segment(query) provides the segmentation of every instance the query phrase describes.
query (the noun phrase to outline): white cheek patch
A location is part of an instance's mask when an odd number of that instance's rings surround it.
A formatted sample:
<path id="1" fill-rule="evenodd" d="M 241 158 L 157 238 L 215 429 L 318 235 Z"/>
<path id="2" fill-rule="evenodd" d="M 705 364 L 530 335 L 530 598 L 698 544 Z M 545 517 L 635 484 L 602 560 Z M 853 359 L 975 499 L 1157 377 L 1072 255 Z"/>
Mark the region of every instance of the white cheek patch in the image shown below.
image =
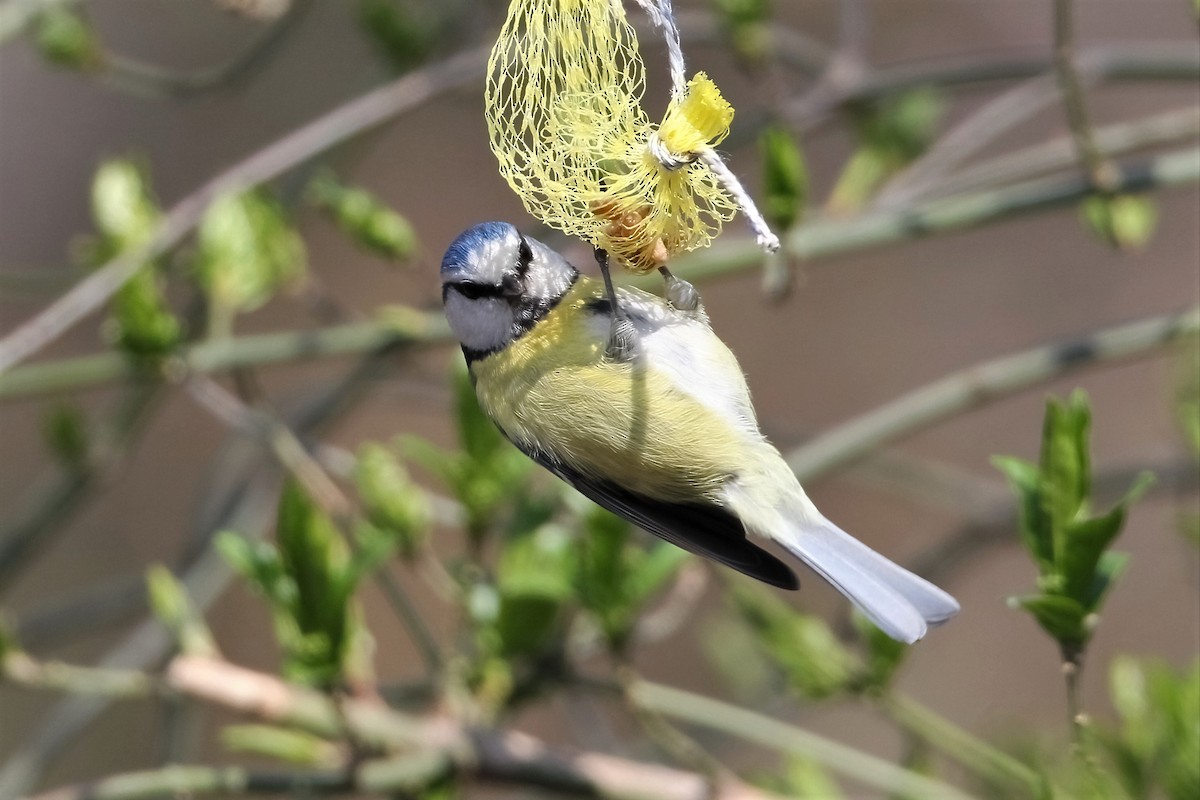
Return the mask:
<path id="1" fill-rule="evenodd" d="M 447 294 L 444 307 L 445 313 L 451 328 L 461 343 L 469 350 L 486 351 L 497 349 L 513 339 L 514 319 L 511 307 L 502 298 L 480 298 L 471 300 L 451 289 Z"/>

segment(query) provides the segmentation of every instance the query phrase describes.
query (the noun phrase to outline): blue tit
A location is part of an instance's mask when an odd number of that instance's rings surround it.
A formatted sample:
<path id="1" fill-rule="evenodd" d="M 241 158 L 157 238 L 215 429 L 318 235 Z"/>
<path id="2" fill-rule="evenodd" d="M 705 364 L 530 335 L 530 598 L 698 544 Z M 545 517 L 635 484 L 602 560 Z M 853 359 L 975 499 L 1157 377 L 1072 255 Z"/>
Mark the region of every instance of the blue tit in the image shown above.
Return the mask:
<path id="1" fill-rule="evenodd" d="M 809 499 L 780 454 L 760 433 L 745 380 L 734 355 L 712 331 L 702 307 L 682 311 L 668 301 L 637 289 L 617 288 L 620 313 L 632 323 L 636 339 L 622 359 L 606 353 L 615 310 L 602 283 L 584 276 L 556 252 L 505 223 L 490 222 L 466 230 L 449 246 L 441 265 L 443 303 L 450 326 L 461 344 L 481 407 L 511 442 L 535 461 L 603 507 L 674 544 L 777 587 L 796 590 L 800 583 L 790 567 L 755 542 L 773 541 L 825 578 L 890 637 L 912 643 L 960 610 L 949 594 L 868 548 L 826 519 Z"/>

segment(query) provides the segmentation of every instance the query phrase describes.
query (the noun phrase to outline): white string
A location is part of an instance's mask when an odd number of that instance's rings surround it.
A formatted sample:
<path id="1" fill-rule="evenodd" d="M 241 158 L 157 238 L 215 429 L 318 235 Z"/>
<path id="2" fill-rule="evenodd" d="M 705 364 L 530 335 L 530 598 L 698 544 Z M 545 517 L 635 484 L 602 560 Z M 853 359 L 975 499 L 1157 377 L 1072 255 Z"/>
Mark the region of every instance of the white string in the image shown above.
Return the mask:
<path id="1" fill-rule="evenodd" d="M 768 252 L 776 252 L 780 247 L 780 240 L 772 231 L 748 193 L 717 152 L 710 148 L 698 153 L 677 154 L 668 150 L 655 132 L 647 143 L 648 150 L 667 170 L 674 170 L 694 161 L 698 158 L 703 161 L 742 211 L 755 234 L 758 245 Z M 662 34 L 667 48 L 671 75 L 673 96 L 679 97 L 686 89 L 687 81 L 680 32 L 673 13 L 672 0 L 635 0 Z"/>
<path id="2" fill-rule="evenodd" d="M 712 149 L 706 149 L 699 154 L 699 158 L 705 163 L 718 180 L 731 195 L 746 216 L 748 223 L 756 235 L 756 240 L 761 249 L 771 253 L 778 251 L 781 245 L 779 238 L 773 233 L 750 196 L 734 173 L 730 170 L 718 153 Z"/>
<path id="3" fill-rule="evenodd" d="M 671 0 L 635 0 L 648 15 L 652 23 L 661 31 L 667 48 L 672 84 L 672 94 L 677 97 L 685 91 L 687 80 L 681 44 L 681 35 L 673 13 Z"/>

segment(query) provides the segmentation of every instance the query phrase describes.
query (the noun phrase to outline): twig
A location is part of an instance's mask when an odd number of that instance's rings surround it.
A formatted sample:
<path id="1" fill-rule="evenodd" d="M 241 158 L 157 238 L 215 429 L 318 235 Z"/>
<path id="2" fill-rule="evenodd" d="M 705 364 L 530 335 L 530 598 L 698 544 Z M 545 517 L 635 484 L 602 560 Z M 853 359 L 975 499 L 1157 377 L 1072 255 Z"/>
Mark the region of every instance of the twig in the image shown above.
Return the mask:
<path id="1" fill-rule="evenodd" d="M 4 593 L 19 574 L 24 564 L 47 544 L 50 533 L 58 529 L 76 511 L 99 482 L 113 473 L 148 418 L 159 394 L 154 383 L 136 382 L 117 400 L 110 418 L 97 434 L 86 463 L 62 468 L 32 492 L 25 505 L 0 527 L 0 594 Z"/>
<path id="2" fill-rule="evenodd" d="M 179 244 L 196 225 L 209 204 L 218 197 L 243 190 L 272 179 L 340 143 L 421 104 L 443 91 L 467 84 L 482 74 L 487 51 L 479 49 L 462 53 L 361 96 L 293 132 L 222 173 L 176 204 L 163 218 L 153 235 L 141 246 L 128 251 L 100 267 L 40 313 L 0 341 L 0 374 L 5 372 L 51 342 L 103 304 L 143 265 Z"/>
<path id="3" fill-rule="evenodd" d="M 300 772 L 270 773 L 251 771 L 241 767 L 220 767 L 173 765 L 158 769 L 120 774 L 89 783 L 60 788 L 34 796 L 31 800 L 138 800 L 142 798 L 220 795 L 290 794 L 303 796 L 309 794 L 350 793 L 356 789 L 354 778 L 343 772 Z"/>
<path id="4" fill-rule="evenodd" d="M 931 59 L 867 71 L 857 85 L 848 86 L 841 95 L 831 94 L 822 105 L 804 101 L 804 94 L 781 109 L 782 116 L 801 129 L 810 129 L 824 122 L 835 108 L 844 104 L 874 100 L 895 93 L 926 86 L 946 88 L 998 81 L 1037 78 L 1053 70 L 1053 60 L 1040 51 Z M 1152 45 L 1089 48 L 1078 55 L 1081 68 L 1093 74 L 1096 80 L 1117 81 L 1175 80 L 1194 80 L 1200 73 L 1200 59 L 1191 43 L 1178 46 L 1156 43 Z"/>
<path id="5" fill-rule="evenodd" d="M 285 13 L 273 21 L 240 51 L 220 65 L 191 72 L 176 72 L 156 65 L 110 53 L 105 53 L 98 74 L 100 81 L 110 88 L 144 97 L 182 99 L 231 85 L 268 60 L 289 31 L 293 30 L 312 5 L 312 0 L 291 0 Z"/>
<path id="6" fill-rule="evenodd" d="M 276 457 L 282 467 L 296 478 L 310 497 L 337 522 L 344 523 L 352 511 L 351 504 L 339 487 L 310 454 L 292 429 L 267 411 L 249 407 L 207 375 L 192 375 L 183 383 L 188 394 L 200 404 L 232 428 L 258 436 Z"/>
<path id="7" fill-rule="evenodd" d="M 0 680 L 23 688 L 67 692 L 72 694 L 97 695 L 115 698 L 147 697 L 158 693 L 161 687 L 148 674 L 135 670 L 82 667 L 55 661 L 38 661 L 21 652 L 14 652 L 6 655 L 0 662 Z"/>
<path id="8" fill-rule="evenodd" d="M 1082 81 L 1075 65 L 1075 44 L 1074 39 L 1073 0 L 1054 0 L 1054 44 L 1056 76 L 1061 89 L 1064 108 L 1080 162 L 1087 172 L 1094 187 L 1099 193 L 1110 194 L 1114 185 L 1119 181 L 1119 172 L 1114 164 L 1103 156 L 1096 144 L 1087 111 L 1083 91 Z"/>
<path id="9" fill-rule="evenodd" d="M 215 530 L 230 528 L 253 534 L 262 530 L 275 508 L 277 476 L 257 459 L 244 464 L 240 479 L 231 480 L 227 491 L 211 512 L 205 511 L 197 522 L 198 540 L 185 568 L 178 570 L 189 597 L 198 611 L 203 613 L 225 589 L 231 576 L 229 568 L 206 542 Z M 28 732 L 21 748 L 0 769 L 0 797 L 16 797 L 29 790 L 65 747 L 107 707 L 108 699 L 101 697 L 72 697 L 48 712 L 40 726 Z M 324 388 L 289 417 L 290 424 L 301 433 L 313 430 L 334 414 L 341 412 L 363 384 L 375 375 L 379 361 L 370 357 L 345 377 Z M 156 620 L 150 620 L 138 626 L 99 660 L 100 667 L 143 668 L 165 657 L 174 643 Z"/>
<path id="10" fill-rule="evenodd" d="M 1010 186 L 931 200 L 908 209 L 872 211 L 848 220 L 817 220 L 797 226 L 785 238 L 784 249 L 791 257 L 810 260 L 835 254 L 881 246 L 895 241 L 966 229 L 1020 215 L 1076 202 L 1093 191 L 1089 180 L 1068 176 L 1030 181 Z M 1178 185 L 1200 180 L 1200 149 L 1186 149 L 1165 154 L 1125 167 L 1117 187 L 1120 192 L 1133 192 Z M 735 272 L 761 263 L 761 254 L 752 240 L 742 239 L 719 244 L 678 258 L 673 263 L 672 270 L 690 280 L 699 280 Z"/>
<path id="11" fill-rule="evenodd" d="M 1067 136 L 997 157 L 951 175 L 921 191 L 938 195 L 974 191 L 986 186 L 1027 179 L 1074 165 L 1076 161 L 1072 138 Z M 1194 141 L 1200 133 L 1200 109 L 1194 107 L 1175 110 L 1125 123 L 1117 123 L 1095 130 L 1095 141 L 1102 154 L 1107 158 L 1162 145 Z"/>
<path id="12" fill-rule="evenodd" d="M 993 778 L 1021 787 L 1030 797 L 1037 796 L 1042 788 L 1042 780 L 1037 772 L 1014 758 L 983 741 L 906 695 L 894 693 L 879 699 L 878 705 L 901 727 L 919 736 L 931 745 L 980 776 Z"/>
<path id="13" fill-rule="evenodd" d="M 782 752 L 804 756 L 864 784 L 889 793 L 902 794 L 934 800 L 969 800 L 969 796 L 952 786 L 908 770 L 805 730 L 749 710 L 720 701 L 675 688 L 640 680 L 630 691 L 635 702 L 659 713 L 725 733 Z"/>
<path id="14" fill-rule="evenodd" d="M 323 781 L 309 788 L 322 791 L 387 793 L 399 789 L 415 790 L 449 770 L 487 780 L 542 787 L 576 795 L 631 800 L 653 797 L 663 800 L 767 800 L 773 796 L 730 779 L 710 795 L 703 779 L 695 774 L 595 753 L 566 754 L 522 733 L 468 728 L 451 719 L 435 716 L 420 718 L 407 716 L 379 704 L 351 698 L 343 703 L 344 718 L 361 740 L 380 746 L 385 753 L 406 752 L 410 755 L 364 762 L 339 787 L 322 789 L 331 774 L 318 772 Z M 339 711 L 328 696 L 213 658 L 179 656 L 168 666 L 166 682 L 176 692 L 261 719 L 306 730 L 321 736 L 337 736 L 341 723 Z M 161 770 L 137 775 L 132 784 L 114 778 L 84 787 L 71 787 L 38 796 L 38 800 L 64 800 L 81 797 L 115 800 L 144 796 L 149 787 L 163 787 Z M 227 783 L 215 787 L 201 781 L 168 787 L 174 791 L 250 793 L 251 788 Z M 213 777 L 213 768 L 203 768 L 206 776 Z M 144 794 L 132 794 L 136 785 Z"/>
<path id="15" fill-rule="evenodd" d="M 264 409 L 249 407 L 209 377 L 198 374 L 184 382 L 190 395 L 230 426 L 257 435 L 276 457 L 282 467 L 297 479 L 311 498 L 328 514 L 352 549 L 357 547 L 350 519 L 353 507 L 346 495 L 285 422 Z M 442 659 L 435 639 L 403 589 L 384 566 L 373 574 L 391 608 L 405 626 L 431 674 L 436 674 L 442 666 Z"/>
<path id="16" fill-rule="evenodd" d="M 1200 309 L 1192 309 L 1104 329 L 1072 341 L 1040 347 L 990 361 L 950 375 L 904 395 L 870 412 L 830 430 L 788 454 L 788 462 L 802 482 L 823 474 L 862 456 L 881 445 L 925 427 L 938 420 L 1087 366 L 1147 355 L 1200 330 Z"/>
<path id="17" fill-rule="evenodd" d="M 941 137 L 920 157 L 889 183 L 877 196 L 873 205 L 878 208 L 897 208 L 909 204 L 970 157 L 1058 99 L 1060 95 L 1059 87 L 1052 72 L 1054 62 L 1038 55 L 1039 67 L 1029 72 L 1029 80 L 992 99 Z M 1087 51 L 1078 58 L 1078 79 L 1086 85 L 1119 78 L 1138 80 L 1170 76 L 1194 79 L 1200 76 L 1200 59 L 1196 58 L 1195 48 L 1183 49 L 1166 48 L 1160 53 L 1133 47 L 1124 59 L 1112 51 L 1096 47 Z M 1167 55 L 1174 66 L 1168 66 Z"/>
<path id="18" fill-rule="evenodd" d="M 223 372 L 243 367 L 262 366 L 386 350 L 394 345 L 439 342 L 449 338 L 449 330 L 443 315 L 409 310 L 403 315 L 392 315 L 386 320 L 352 323 L 319 329 L 262 334 L 198 343 L 165 362 L 163 370 L 167 375 Z M 0 376 L 0 399 L 80 389 L 128 379 L 144 373 L 121 353 L 108 353 L 38 363 L 16 368 Z"/>
<path id="19" fill-rule="evenodd" d="M 963 567 L 968 560 L 985 555 L 987 547 L 1004 544 L 1016 544 L 1017 505 L 1011 495 L 978 511 L 952 534 L 918 553 L 908 564 L 909 568 L 935 583 L 942 584 L 950 582 L 952 575 Z M 1189 457 L 1166 460 L 1162 463 L 1130 465 L 1102 471 L 1094 481 L 1093 493 L 1100 504 L 1114 502 L 1124 495 L 1133 481 L 1147 471 L 1153 472 L 1157 479 L 1147 490 L 1148 494 L 1184 489 L 1194 491 L 1197 484 L 1197 467 Z"/>

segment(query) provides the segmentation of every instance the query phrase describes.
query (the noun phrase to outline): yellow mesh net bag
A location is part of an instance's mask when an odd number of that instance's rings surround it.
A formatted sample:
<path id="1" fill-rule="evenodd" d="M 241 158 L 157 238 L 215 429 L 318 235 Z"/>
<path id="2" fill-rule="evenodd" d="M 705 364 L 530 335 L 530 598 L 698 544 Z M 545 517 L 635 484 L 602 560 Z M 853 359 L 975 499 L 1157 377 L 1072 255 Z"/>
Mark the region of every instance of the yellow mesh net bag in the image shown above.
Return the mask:
<path id="1" fill-rule="evenodd" d="M 513 0 L 500 35 L 491 53 L 485 99 L 490 142 L 502 174 L 530 212 L 545 223 L 601 247 L 626 268 L 641 274 L 664 264 L 672 255 L 707 245 L 738 207 L 698 155 L 710 150 L 727 136 L 734 111 L 705 73 L 697 73 L 671 101 L 660 126 L 650 122 L 640 103 L 644 90 L 644 70 L 635 35 L 620 0 Z"/>

